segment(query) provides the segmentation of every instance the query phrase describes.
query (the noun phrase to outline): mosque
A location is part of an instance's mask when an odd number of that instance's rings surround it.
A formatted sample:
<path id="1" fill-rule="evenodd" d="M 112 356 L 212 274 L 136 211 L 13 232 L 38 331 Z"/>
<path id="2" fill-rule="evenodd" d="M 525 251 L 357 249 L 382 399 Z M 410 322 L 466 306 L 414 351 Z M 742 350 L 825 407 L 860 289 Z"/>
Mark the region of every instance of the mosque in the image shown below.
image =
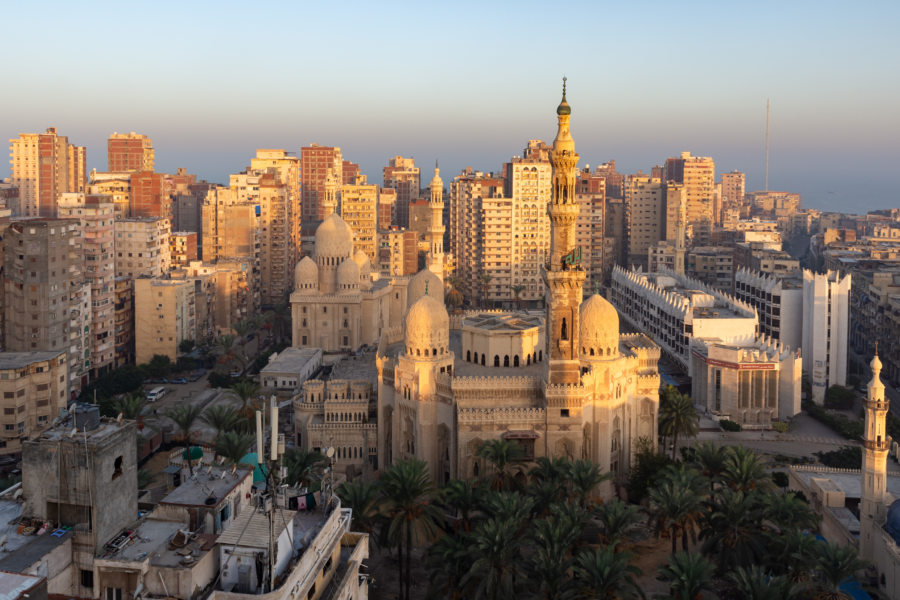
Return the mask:
<path id="1" fill-rule="evenodd" d="M 542 456 L 591 459 L 622 479 L 633 462 L 641 437 L 655 448 L 660 380 L 658 371 L 659 347 L 643 334 L 620 334 L 617 310 L 598 293 L 583 301 L 584 270 L 578 262 L 574 228 L 579 209 L 574 197 L 578 157 L 569 128 L 571 109 L 566 101 L 564 85 L 562 101 L 557 109 L 558 131 L 549 155 L 552 166 L 552 196 L 547 208 L 551 223 L 551 257 L 543 272 L 547 298 L 545 315 L 486 312 L 450 317 L 443 303 L 443 289 L 438 278 L 424 270 L 407 290 L 407 311 L 401 328 L 382 328 L 377 353 L 377 459 L 381 469 L 402 458 L 417 457 L 429 463 L 434 480 L 441 485 L 452 478 L 471 478 L 490 468 L 477 457 L 477 448 L 488 439 L 517 440 L 529 460 Z M 329 259 L 345 261 L 349 251 Z M 353 280 L 348 267 L 346 281 Z"/>

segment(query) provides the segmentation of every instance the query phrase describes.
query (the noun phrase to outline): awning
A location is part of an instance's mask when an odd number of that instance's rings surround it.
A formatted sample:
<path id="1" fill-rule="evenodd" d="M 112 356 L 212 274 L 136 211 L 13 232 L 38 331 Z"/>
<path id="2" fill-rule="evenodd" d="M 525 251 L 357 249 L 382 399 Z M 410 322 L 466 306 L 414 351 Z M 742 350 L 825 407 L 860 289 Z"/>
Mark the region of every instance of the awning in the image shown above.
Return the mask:
<path id="1" fill-rule="evenodd" d="M 181 467 L 177 465 L 169 465 L 163 469 L 163 472 L 169 474 L 173 474 L 178 473 L 180 472 L 182 467 Z"/>
<path id="2" fill-rule="evenodd" d="M 502 435 L 502 439 L 537 439 L 539 436 L 535 431 L 531 430 L 509 430 Z"/>

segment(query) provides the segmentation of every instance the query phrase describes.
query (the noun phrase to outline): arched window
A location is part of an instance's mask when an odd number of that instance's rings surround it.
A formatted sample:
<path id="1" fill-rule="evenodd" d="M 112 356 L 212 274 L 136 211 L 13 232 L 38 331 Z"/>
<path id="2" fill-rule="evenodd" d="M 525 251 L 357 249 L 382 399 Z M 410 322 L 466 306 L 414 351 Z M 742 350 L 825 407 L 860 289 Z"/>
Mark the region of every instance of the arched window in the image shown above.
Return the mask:
<path id="1" fill-rule="evenodd" d="M 437 356 L 437 350 L 436 348 L 432 348 L 432 356 Z"/>
<path id="2" fill-rule="evenodd" d="M 531 364 L 531 357 L 530 355 L 526 355 L 526 366 L 527 366 Z"/>
<path id="3" fill-rule="evenodd" d="M 543 360 L 542 351 L 543 350 L 539 350 L 538 355 L 538 361 L 540 362 Z"/>
<path id="4" fill-rule="evenodd" d="M 590 349 L 590 356 L 594 356 L 595 354 L 595 350 L 592 346 Z"/>
<path id="5" fill-rule="evenodd" d="M 481 356 L 481 366 L 485 366 L 485 356 L 483 353 Z"/>
<path id="6" fill-rule="evenodd" d="M 504 367 L 509 367 L 510 365 L 509 356 L 507 355 L 505 355 L 504 360 Z"/>
<path id="7" fill-rule="evenodd" d="M 494 367 L 499 367 L 500 365 L 500 360 L 499 355 L 495 355 L 494 360 Z"/>
<path id="8" fill-rule="evenodd" d="M 568 340 L 567 322 L 565 317 L 562 319 L 561 328 L 561 339 L 564 340 Z"/>
<path id="9" fill-rule="evenodd" d="M 513 361 L 513 365 L 514 367 L 518 367 L 519 365 L 519 356 L 517 355 L 515 355 Z"/>
<path id="10" fill-rule="evenodd" d="M 469 349 L 466 354 L 466 362 L 471 362 L 471 352 Z"/>

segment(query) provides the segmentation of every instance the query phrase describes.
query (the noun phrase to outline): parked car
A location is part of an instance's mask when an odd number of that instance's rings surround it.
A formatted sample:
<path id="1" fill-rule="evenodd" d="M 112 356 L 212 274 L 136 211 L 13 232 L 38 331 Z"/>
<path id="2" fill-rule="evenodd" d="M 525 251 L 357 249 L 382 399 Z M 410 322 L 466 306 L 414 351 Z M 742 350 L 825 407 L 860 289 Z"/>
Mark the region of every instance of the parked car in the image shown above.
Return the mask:
<path id="1" fill-rule="evenodd" d="M 176 384 L 185 384 L 189 381 L 187 379 L 183 377 L 178 377 L 180 378 L 176 378 L 169 380 L 169 383 Z"/>
<path id="2" fill-rule="evenodd" d="M 160 386 L 153 389 L 147 392 L 146 397 L 147 402 L 154 402 L 160 399 L 165 396 L 168 391 L 165 387 Z"/>
<path id="3" fill-rule="evenodd" d="M 196 370 L 198 371 L 194 371 L 187 377 L 188 381 L 193 382 L 197 381 L 201 378 L 202 378 L 205 373 L 203 370 Z"/>
<path id="4" fill-rule="evenodd" d="M 242 376 L 242 372 L 240 371 L 233 371 L 229 373 L 229 376 L 233 378 L 239 378 Z"/>

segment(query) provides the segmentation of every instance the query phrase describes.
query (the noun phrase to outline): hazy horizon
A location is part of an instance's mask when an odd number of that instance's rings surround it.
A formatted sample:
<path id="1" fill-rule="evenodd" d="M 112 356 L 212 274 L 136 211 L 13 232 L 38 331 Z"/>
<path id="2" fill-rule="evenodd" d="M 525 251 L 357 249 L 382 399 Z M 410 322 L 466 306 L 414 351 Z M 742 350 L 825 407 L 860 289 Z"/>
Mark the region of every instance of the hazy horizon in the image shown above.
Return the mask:
<path id="1" fill-rule="evenodd" d="M 183 167 L 209 181 L 227 182 L 227 175 L 244 169 L 257 148 L 283 148 L 295 152 L 312 142 L 337 146 L 375 182 L 381 182 L 381 169 L 394 154 L 414 157 L 426 183 L 437 158 L 446 183 L 465 166 L 489 172 L 521 152 L 529 138 L 553 139 L 561 75 L 568 75 L 573 135 L 584 166 L 615 159 L 621 173 L 648 169 L 685 150 L 715 159 L 717 174 L 735 169 L 748 173 L 748 191 L 764 188 L 766 98 L 771 98 L 770 189 L 799 192 L 807 207 L 855 212 L 900 206 L 893 170 L 900 160 L 900 81 L 895 76 L 900 40 L 892 26 L 900 15 L 898 3 L 882 2 L 852 13 L 839 3 L 757 3 L 752 8 L 706 3 L 603 6 L 573 1 L 566 12 L 535 3 L 481 5 L 464 2 L 446 6 L 343 4 L 340 11 L 286 4 L 251 11 L 236 3 L 158 3 L 150 10 L 110 3 L 10 6 L 5 65 L 6 110 L 0 113 L 0 134 L 9 138 L 54 126 L 74 144 L 87 146 L 88 167 L 106 170 L 106 138 L 114 131 L 143 133 L 153 138 L 158 172 Z M 73 34 L 43 34 L 39 47 L 29 33 L 46 30 L 48 21 L 69 28 Z"/>

